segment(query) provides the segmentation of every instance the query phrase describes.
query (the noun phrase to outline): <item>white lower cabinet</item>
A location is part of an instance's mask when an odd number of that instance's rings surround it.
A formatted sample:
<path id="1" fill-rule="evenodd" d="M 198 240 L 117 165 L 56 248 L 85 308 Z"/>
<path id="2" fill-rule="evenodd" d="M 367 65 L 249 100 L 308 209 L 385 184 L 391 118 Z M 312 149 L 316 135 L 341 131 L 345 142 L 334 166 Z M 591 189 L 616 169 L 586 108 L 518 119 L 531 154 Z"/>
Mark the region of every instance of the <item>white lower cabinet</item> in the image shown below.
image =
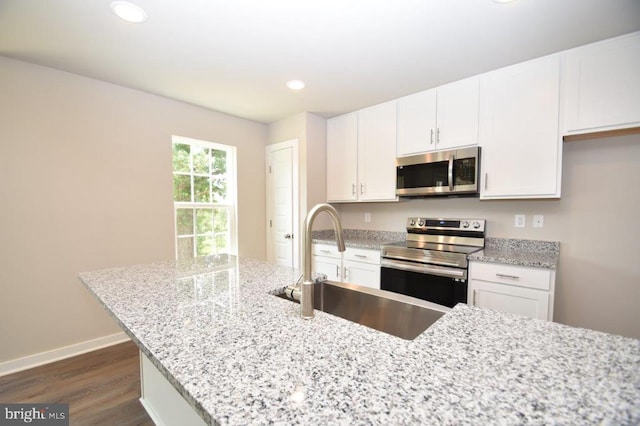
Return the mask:
<path id="1" fill-rule="evenodd" d="M 525 267 L 502 264 L 470 261 L 469 268 L 468 303 L 475 306 L 483 307 L 539 319 L 552 321 L 555 289 L 555 271 L 549 269 Z"/>
<path id="2" fill-rule="evenodd" d="M 313 272 L 326 274 L 329 280 L 354 284 L 374 288 L 380 288 L 380 254 L 379 250 L 375 250 L 354 248 L 347 248 L 344 253 L 338 252 L 335 246 L 320 244 L 313 244 Z"/>

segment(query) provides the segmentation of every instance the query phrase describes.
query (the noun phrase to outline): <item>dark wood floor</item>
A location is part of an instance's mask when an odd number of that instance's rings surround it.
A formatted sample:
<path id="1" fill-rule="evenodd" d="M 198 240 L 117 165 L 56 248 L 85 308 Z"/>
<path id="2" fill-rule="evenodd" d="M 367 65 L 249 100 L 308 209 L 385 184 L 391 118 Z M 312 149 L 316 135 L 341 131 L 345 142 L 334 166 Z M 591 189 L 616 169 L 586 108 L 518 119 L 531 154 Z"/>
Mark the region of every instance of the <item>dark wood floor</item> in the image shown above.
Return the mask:
<path id="1" fill-rule="evenodd" d="M 69 403 L 70 425 L 150 425 L 154 425 L 138 399 L 140 395 L 140 383 L 138 350 L 134 343 L 126 342 L 82 355 L 20 372 L 0 377 L 0 403 Z"/>

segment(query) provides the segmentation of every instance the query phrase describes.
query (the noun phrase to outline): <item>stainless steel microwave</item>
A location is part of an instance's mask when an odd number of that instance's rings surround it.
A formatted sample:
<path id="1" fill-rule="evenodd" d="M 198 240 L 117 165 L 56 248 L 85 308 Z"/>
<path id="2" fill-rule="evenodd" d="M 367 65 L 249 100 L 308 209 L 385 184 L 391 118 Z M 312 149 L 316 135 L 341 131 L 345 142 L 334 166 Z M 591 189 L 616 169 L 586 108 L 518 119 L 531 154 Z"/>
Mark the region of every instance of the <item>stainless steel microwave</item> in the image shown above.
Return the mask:
<path id="1" fill-rule="evenodd" d="M 456 195 L 479 196 L 479 183 L 480 147 L 472 147 L 453 150 L 439 151 L 405 157 L 396 158 L 397 176 L 396 194 L 401 197 L 414 197 Z"/>

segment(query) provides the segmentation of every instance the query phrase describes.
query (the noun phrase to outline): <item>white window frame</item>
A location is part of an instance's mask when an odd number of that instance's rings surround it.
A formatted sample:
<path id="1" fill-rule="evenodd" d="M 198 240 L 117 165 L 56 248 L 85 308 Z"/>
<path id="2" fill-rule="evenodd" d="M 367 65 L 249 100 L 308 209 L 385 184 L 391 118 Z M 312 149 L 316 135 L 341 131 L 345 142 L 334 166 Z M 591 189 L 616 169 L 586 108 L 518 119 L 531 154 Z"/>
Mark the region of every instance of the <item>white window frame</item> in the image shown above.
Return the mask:
<path id="1" fill-rule="evenodd" d="M 229 254 L 236 255 L 238 250 L 237 243 L 237 150 L 235 146 L 228 145 L 195 139 L 181 136 L 172 135 L 171 145 L 172 159 L 173 161 L 173 144 L 184 144 L 206 148 L 225 151 L 227 154 L 227 166 L 226 170 L 227 186 L 227 200 L 223 203 L 211 202 L 207 203 L 199 202 L 183 202 L 175 201 L 175 196 L 172 188 L 172 196 L 174 207 L 174 246 L 175 258 L 178 259 L 178 243 L 177 212 L 179 208 L 226 208 L 228 213 L 229 237 Z M 172 165 L 172 177 L 177 174 L 197 176 L 193 171 L 186 173 L 174 171 Z M 194 238 L 193 256 L 197 258 L 196 253 L 197 245 Z M 193 198 L 194 185 L 192 183 L 191 188 Z"/>

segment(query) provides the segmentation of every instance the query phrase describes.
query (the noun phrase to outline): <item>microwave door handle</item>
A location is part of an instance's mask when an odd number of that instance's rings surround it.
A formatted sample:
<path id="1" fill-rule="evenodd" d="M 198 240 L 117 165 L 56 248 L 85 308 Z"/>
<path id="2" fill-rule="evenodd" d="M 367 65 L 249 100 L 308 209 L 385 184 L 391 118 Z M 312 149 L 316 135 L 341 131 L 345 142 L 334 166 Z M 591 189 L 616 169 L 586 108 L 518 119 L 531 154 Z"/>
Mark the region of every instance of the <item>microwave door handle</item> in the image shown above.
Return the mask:
<path id="1" fill-rule="evenodd" d="M 449 158 L 448 171 L 449 191 L 453 191 L 454 189 L 453 169 L 455 157 L 455 155 L 451 155 Z"/>

